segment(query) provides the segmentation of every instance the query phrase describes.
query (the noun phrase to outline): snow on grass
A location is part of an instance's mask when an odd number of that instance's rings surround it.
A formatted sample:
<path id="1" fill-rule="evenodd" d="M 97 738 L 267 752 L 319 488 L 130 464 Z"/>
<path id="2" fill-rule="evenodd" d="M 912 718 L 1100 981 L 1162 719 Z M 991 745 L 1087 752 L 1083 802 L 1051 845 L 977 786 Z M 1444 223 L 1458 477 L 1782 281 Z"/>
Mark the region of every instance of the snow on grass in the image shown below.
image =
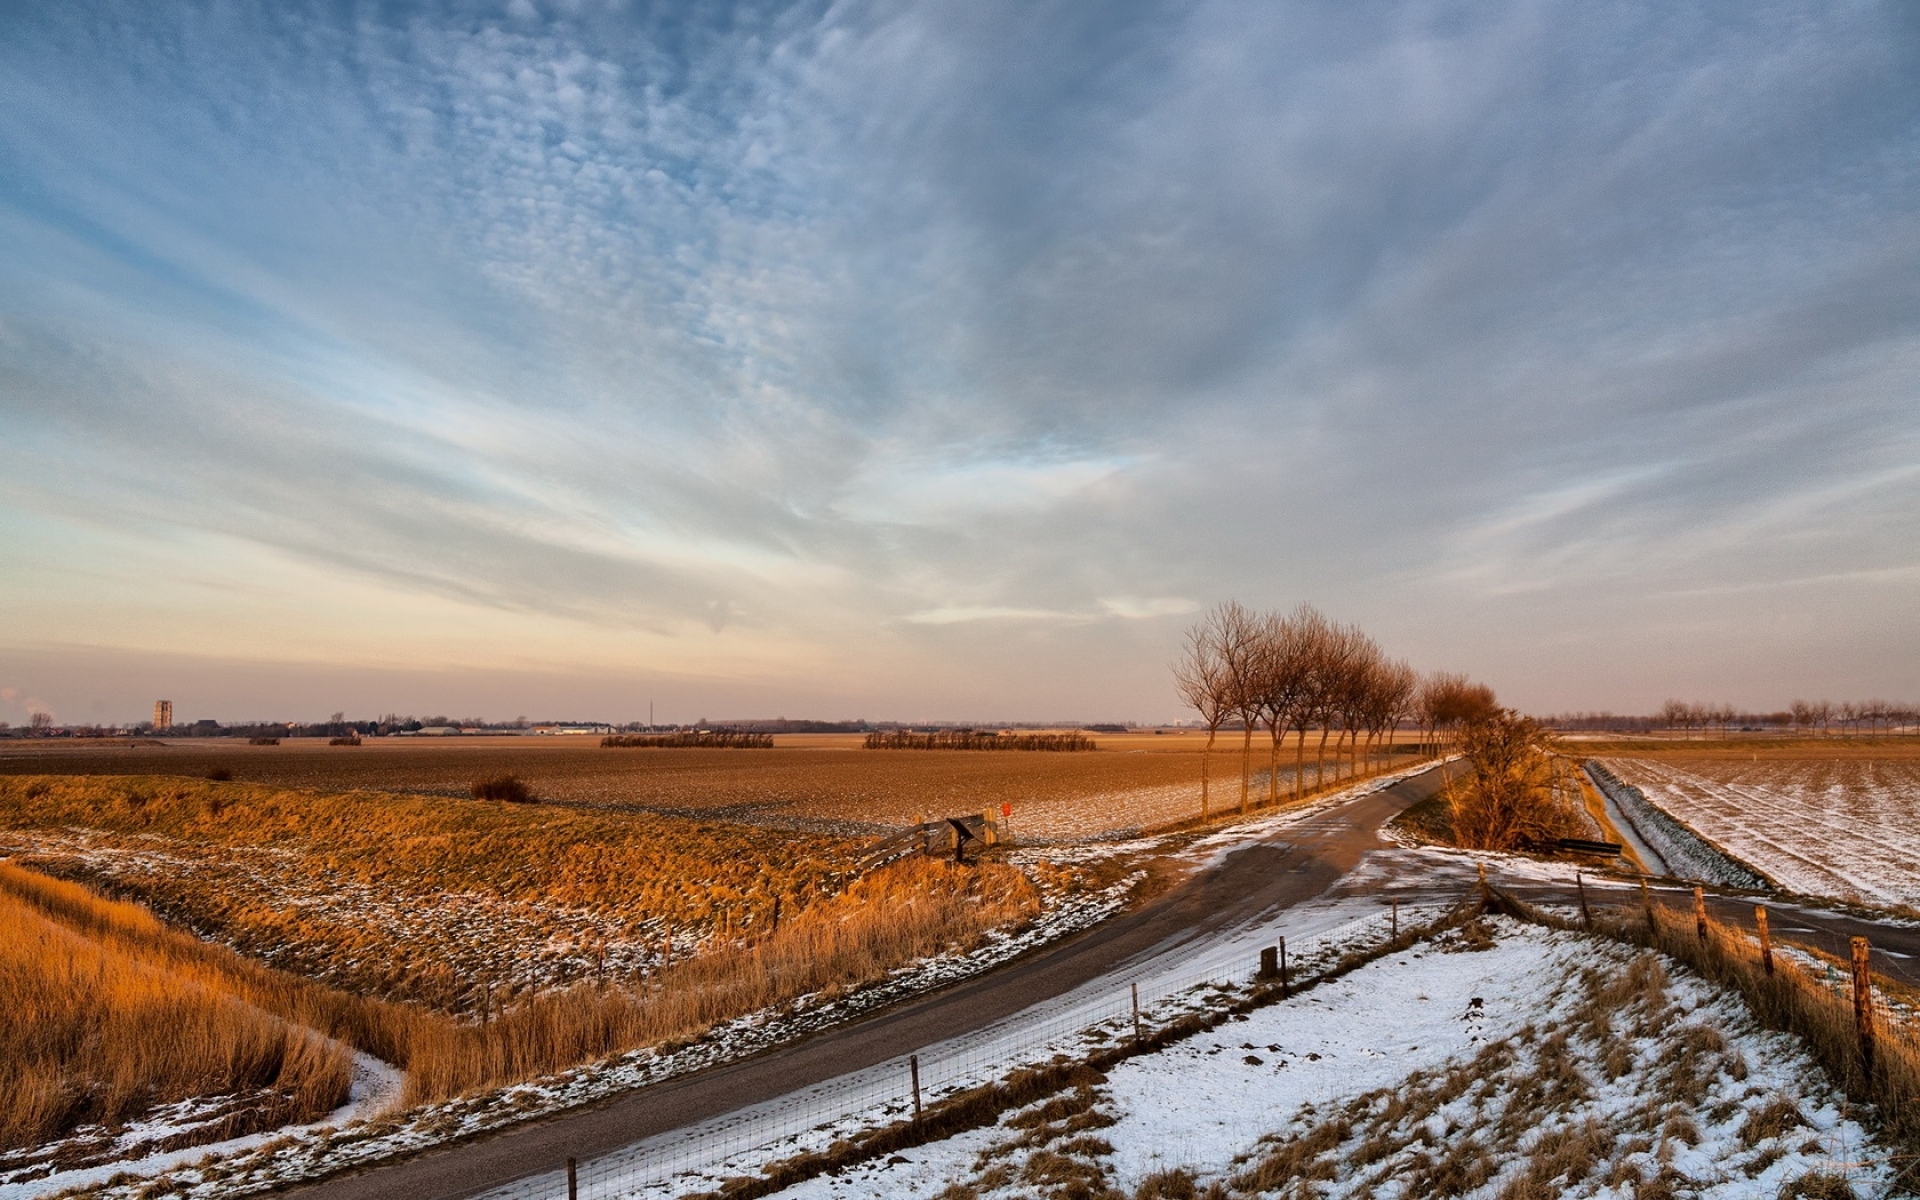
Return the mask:
<path id="1" fill-rule="evenodd" d="M 1839 759 L 1811 754 L 1804 758 L 1745 761 L 1729 758 L 1688 759 L 1686 767 L 1664 759 L 1609 759 L 1609 766 L 1654 802 L 1793 891 L 1870 904 L 1920 906 L 1920 766 L 1911 759 Z"/>
<path id="2" fill-rule="evenodd" d="M 1709 842 L 1646 796 L 1639 788 L 1618 778 L 1606 765 L 1591 761 L 1587 767 L 1589 776 L 1628 823 L 1637 840 L 1652 849 L 1665 864 L 1669 874 L 1682 878 L 1754 889 L 1769 889 L 1769 881 Z"/>
<path id="3" fill-rule="evenodd" d="M 1774 1197 L 1797 1182 L 1844 1176 L 1856 1196 L 1885 1195 L 1891 1178 L 1885 1151 L 1849 1116 L 1806 1054 L 1787 1038 L 1757 1030 L 1738 1003 L 1648 952 L 1491 918 L 1153 1055 L 1122 1062 L 1101 1083 L 1043 1101 L 980 1130 L 795 1186 L 781 1194 L 799 1200 L 910 1197 L 968 1198 L 1042 1194 L 1181 1196 L 1217 1184 L 1224 1196 L 1273 1195 L 1310 1180 L 1319 1196 L 1517 1195 Z"/>
<path id="4" fill-rule="evenodd" d="M 1273 945 L 1283 929 L 1291 951 L 1290 977 L 1298 980 L 1321 972 L 1355 948 L 1378 944 L 1388 938 L 1390 917 L 1374 902 L 1349 900 L 1288 909 L 1279 922 L 1259 922 L 1151 953 L 1060 997 L 1047 999 L 989 1029 L 923 1048 L 918 1055 L 924 1102 L 929 1104 L 977 1085 L 993 1082 L 1018 1067 L 1079 1058 L 1131 1035 L 1133 990 L 1138 990 L 1143 1031 L 1149 1034 L 1190 1014 L 1214 1011 L 1244 996 L 1262 947 Z M 761 1105 L 660 1135 L 579 1166 L 582 1200 L 681 1195 L 717 1187 L 728 1177 L 753 1174 L 769 1163 L 828 1149 L 835 1141 L 906 1116 L 912 1110 L 908 1064 L 900 1058 L 839 1077 Z M 564 1175 L 554 1171 L 488 1193 L 486 1200 L 556 1200 L 566 1194 Z M 1402 911 L 1407 922 L 1433 919 L 1440 910 L 1426 905 Z"/>

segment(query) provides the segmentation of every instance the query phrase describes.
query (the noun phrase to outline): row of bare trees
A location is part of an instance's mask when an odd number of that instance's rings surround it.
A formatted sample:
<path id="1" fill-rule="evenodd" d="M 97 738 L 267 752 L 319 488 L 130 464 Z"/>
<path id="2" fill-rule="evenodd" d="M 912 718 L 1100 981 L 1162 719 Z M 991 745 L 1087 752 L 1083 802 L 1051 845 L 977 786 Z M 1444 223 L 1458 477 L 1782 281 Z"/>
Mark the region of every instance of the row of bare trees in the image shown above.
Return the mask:
<path id="1" fill-rule="evenodd" d="M 1294 736 L 1293 799 L 1303 796 L 1308 734 L 1317 732 L 1315 788 L 1326 781 L 1330 740 L 1334 778 L 1341 778 L 1343 755 L 1348 774 L 1357 774 L 1380 741 L 1388 743 L 1401 724 L 1414 720 L 1426 731 L 1428 744 L 1496 707 L 1492 690 L 1457 675 L 1420 676 L 1403 661 L 1388 658 L 1375 641 L 1356 626 L 1331 621 L 1309 604 L 1287 613 L 1257 613 L 1232 600 L 1215 608 L 1188 631 L 1181 656 L 1172 669 L 1182 699 L 1198 713 L 1208 738 L 1202 757 L 1202 820 L 1210 816 L 1210 761 L 1216 738 L 1224 728 L 1241 733 L 1239 809 L 1245 814 L 1250 802 L 1254 737 L 1264 729 L 1268 739 L 1267 803 L 1279 802 L 1279 760 L 1285 739 Z"/>
<path id="2" fill-rule="evenodd" d="M 1920 724 L 1920 712 L 1913 704 L 1875 700 L 1836 704 L 1826 700 L 1810 702 L 1796 699 L 1788 710 L 1771 713 L 1748 713 L 1728 704 L 1707 704 L 1668 700 L 1662 707 L 1656 720 L 1665 728 L 1694 732 L 1718 728 L 1723 736 L 1734 728 L 1790 727 L 1804 733 L 1832 734 L 1836 730 L 1857 735 L 1863 725 L 1869 737 Z"/>

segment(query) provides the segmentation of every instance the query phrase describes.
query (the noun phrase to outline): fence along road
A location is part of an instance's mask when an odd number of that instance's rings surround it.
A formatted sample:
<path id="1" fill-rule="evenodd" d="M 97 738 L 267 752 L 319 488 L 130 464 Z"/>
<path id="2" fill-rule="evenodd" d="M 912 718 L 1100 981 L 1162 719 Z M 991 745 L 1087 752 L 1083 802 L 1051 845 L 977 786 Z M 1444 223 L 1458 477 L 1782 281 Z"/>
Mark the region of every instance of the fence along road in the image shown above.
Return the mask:
<path id="1" fill-rule="evenodd" d="M 1378 831 L 1392 816 L 1438 791 L 1442 772 L 1436 768 L 1328 809 L 1225 857 L 1144 906 L 970 981 L 741 1061 L 647 1087 L 597 1108 L 576 1111 L 289 1192 L 306 1200 L 458 1200 L 550 1173 L 570 1156 L 588 1163 L 669 1133 L 711 1123 L 759 1109 L 877 1068 L 882 1075 L 908 1056 L 1002 1027 L 1010 1019 L 1048 1001 L 1070 1000 L 1046 1021 L 1077 1019 L 1071 994 L 1097 980 L 1108 980 L 1087 1005 L 1142 978 L 1167 986 L 1207 978 L 1222 941 L 1255 920 L 1321 896 L 1382 842 Z M 1244 977 L 1253 963 L 1237 961 L 1233 968 Z"/>

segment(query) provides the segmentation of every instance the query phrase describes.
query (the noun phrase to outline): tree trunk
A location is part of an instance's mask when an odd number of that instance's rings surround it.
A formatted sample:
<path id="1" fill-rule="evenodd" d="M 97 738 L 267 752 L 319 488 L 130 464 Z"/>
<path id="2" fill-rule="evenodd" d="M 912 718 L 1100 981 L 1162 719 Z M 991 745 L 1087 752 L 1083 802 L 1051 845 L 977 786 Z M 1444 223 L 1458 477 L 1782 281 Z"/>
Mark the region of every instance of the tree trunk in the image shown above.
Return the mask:
<path id="1" fill-rule="evenodd" d="M 1284 737 L 1284 728 L 1280 728 L 1272 733 L 1270 748 L 1268 802 L 1270 806 L 1277 806 L 1279 801 L 1277 786 L 1277 779 L 1280 744 Z"/>
<path id="2" fill-rule="evenodd" d="M 1218 724 L 1209 726 L 1207 742 L 1203 749 L 1202 764 L 1202 795 L 1201 818 L 1204 823 L 1209 818 L 1209 777 L 1210 755 L 1214 745 Z"/>
<path id="3" fill-rule="evenodd" d="M 1251 722 L 1243 722 L 1242 767 L 1239 810 L 1241 815 L 1245 815 L 1248 810 L 1250 779 L 1250 762 L 1252 727 Z"/>

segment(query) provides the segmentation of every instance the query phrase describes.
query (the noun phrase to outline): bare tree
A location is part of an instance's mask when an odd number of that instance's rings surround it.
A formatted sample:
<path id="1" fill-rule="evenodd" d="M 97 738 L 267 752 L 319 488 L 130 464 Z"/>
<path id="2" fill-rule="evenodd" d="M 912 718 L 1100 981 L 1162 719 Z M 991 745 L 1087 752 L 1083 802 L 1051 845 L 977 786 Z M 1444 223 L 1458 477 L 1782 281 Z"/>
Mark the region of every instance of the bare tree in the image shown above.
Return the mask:
<path id="1" fill-rule="evenodd" d="M 1336 779 L 1339 774 L 1338 754 L 1341 744 L 1346 745 L 1349 777 L 1357 776 L 1360 768 L 1359 750 L 1362 735 L 1368 726 L 1368 715 L 1377 678 L 1384 662 L 1384 655 L 1376 642 L 1356 627 L 1348 627 L 1348 652 L 1341 663 L 1334 684 L 1335 698 L 1333 709 L 1340 726 L 1340 742 L 1336 742 Z"/>
<path id="2" fill-rule="evenodd" d="M 1490 715 L 1499 708 L 1493 690 L 1485 685 L 1471 683 L 1464 674 L 1436 673 L 1422 682 L 1417 699 L 1417 712 L 1431 742 L 1442 729 L 1448 733 L 1450 741 L 1456 739 L 1463 726 L 1473 720 Z"/>
<path id="3" fill-rule="evenodd" d="M 1248 809 L 1252 736 L 1260 716 L 1260 674 L 1262 653 L 1262 620 L 1237 602 L 1229 601 L 1216 608 L 1213 617 L 1217 624 L 1220 652 L 1228 680 L 1228 707 L 1242 724 L 1240 811 L 1243 815 Z"/>
<path id="4" fill-rule="evenodd" d="M 1280 750 L 1296 712 L 1305 699 L 1311 637 L 1304 636 L 1319 614 L 1304 604 L 1289 616 L 1268 615 L 1263 628 L 1263 653 L 1259 675 L 1262 717 L 1270 733 L 1268 799 L 1271 804 L 1278 804 L 1278 766 Z"/>
<path id="5" fill-rule="evenodd" d="M 1390 755 L 1393 731 L 1412 713 L 1419 679 L 1412 667 L 1400 660 L 1382 661 L 1376 664 L 1369 690 L 1365 718 L 1368 734 L 1368 756 L 1373 755 L 1373 745 L 1376 740 L 1384 740 Z"/>
<path id="6" fill-rule="evenodd" d="M 1294 692 L 1289 711 L 1289 723 L 1296 736 L 1293 798 L 1297 802 L 1304 794 L 1304 756 L 1307 731 L 1321 719 L 1324 697 L 1321 687 L 1321 663 L 1327 656 L 1326 644 L 1334 635 L 1334 626 L 1313 605 L 1301 604 L 1286 619 L 1286 636 L 1290 642 L 1289 659 L 1294 676 Z"/>
<path id="7" fill-rule="evenodd" d="M 1233 676 L 1228 664 L 1221 628 L 1221 610 L 1217 609 L 1188 630 L 1180 659 L 1173 664 L 1176 686 L 1184 701 L 1198 713 L 1208 735 L 1202 757 L 1202 794 L 1201 817 L 1204 822 L 1210 816 L 1210 758 L 1218 731 L 1233 709 Z"/>

